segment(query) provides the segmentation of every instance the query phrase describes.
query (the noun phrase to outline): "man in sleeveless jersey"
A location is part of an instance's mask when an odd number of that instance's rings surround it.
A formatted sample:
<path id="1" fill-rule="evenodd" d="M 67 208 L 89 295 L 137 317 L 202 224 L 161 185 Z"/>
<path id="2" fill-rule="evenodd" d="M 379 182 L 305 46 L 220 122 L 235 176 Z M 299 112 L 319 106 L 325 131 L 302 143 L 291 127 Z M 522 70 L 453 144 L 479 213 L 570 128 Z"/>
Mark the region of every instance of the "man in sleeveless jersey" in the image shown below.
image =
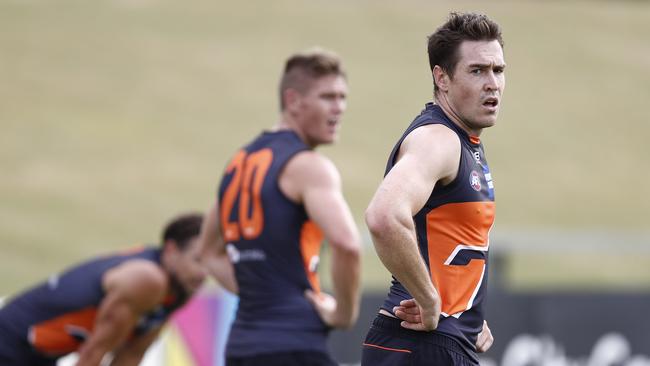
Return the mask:
<path id="1" fill-rule="evenodd" d="M 384 178 L 366 212 L 366 219 L 378 256 L 394 277 L 389 293 L 363 344 L 362 365 L 373 366 L 394 365 L 478 365 L 477 353 L 484 352 L 491 346 L 493 339 L 484 317 L 489 241 L 488 235 L 494 220 L 494 187 L 480 138 L 482 130 L 495 124 L 505 84 L 503 46 L 500 27 L 485 15 L 470 13 L 451 13 L 448 20 L 428 38 L 428 51 L 434 86 L 434 103 L 428 103 L 397 142 L 389 158 Z"/>
<path id="2" fill-rule="evenodd" d="M 202 214 L 187 214 L 178 217 L 169 223 L 163 231 L 161 247 L 145 247 L 114 255 L 99 257 L 74 266 L 17 296 L 0 309 L 0 366 L 55 366 L 58 359 L 72 352 L 78 352 L 77 366 L 106 364 L 115 365 L 138 365 L 147 349 L 159 334 L 162 326 L 172 312 L 181 307 L 201 284 L 205 276 L 200 260 L 200 245 L 198 239 L 203 218 Z"/>
<path id="3" fill-rule="evenodd" d="M 342 193 L 339 173 L 331 161 L 313 149 L 318 146 L 336 141 L 342 115 L 346 108 L 347 82 L 338 57 L 326 51 L 315 50 L 291 56 L 286 63 L 279 87 L 281 113 L 280 120 L 272 130 L 263 132 L 236 153 L 226 168 L 218 190 L 218 199 L 207 215 L 202 232 L 202 240 L 205 245 L 205 262 L 208 269 L 223 286 L 239 296 L 239 304 L 226 347 L 226 362 L 227 366 L 280 365 L 336 365 L 327 352 L 326 339 L 330 328 L 349 328 L 357 318 L 359 305 L 360 237 Z M 331 253 L 333 296 L 320 291 L 317 269 L 322 239 L 327 239 Z"/>

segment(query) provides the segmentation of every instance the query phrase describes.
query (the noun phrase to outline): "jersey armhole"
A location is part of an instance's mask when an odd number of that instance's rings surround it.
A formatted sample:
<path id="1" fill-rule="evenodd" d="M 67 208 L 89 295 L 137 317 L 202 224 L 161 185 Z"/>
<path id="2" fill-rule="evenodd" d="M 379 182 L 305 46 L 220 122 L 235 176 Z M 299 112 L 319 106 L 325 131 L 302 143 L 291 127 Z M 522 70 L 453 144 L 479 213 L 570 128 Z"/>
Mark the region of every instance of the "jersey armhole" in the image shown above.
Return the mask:
<path id="1" fill-rule="evenodd" d="M 277 190 L 284 199 L 288 202 L 294 205 L 302 206 L 302 204 L 294 201 L 281 189 L 279 180 L 289 162 L 299 154 L 306 151 L 313 151 L 306 147 L 297 150 L 291 153 L 278 168 L 278 173 L 274 180 L 274 185 Z"/>

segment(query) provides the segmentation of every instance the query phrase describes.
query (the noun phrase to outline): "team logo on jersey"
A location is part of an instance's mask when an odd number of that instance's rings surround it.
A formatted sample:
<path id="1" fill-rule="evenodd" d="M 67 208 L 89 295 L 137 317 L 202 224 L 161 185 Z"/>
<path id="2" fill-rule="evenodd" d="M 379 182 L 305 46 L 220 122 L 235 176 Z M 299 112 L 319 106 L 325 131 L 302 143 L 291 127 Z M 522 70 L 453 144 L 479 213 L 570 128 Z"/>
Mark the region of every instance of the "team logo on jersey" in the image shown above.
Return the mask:
<path id="1" fill-rule="evenodd" d="M 83 342 L 88 339 L 89 335 L 90 335 L 90 331 L 80 326 L 78 326 L 69 324 L 64 326 L 66 333 L 80 342 Z"/>
<path id="2" fill-rule="evenodd" d="M 313 255 L 315 256 L 312 256 L 309 262 L 308 269 L 311 273 L 316 273 L 318 268 L 319 260 L 319 256 L 317 255 Z"/>
<path id="3" fill-rule="evenodd" d="M 471 187 L 476 191 L 481 191 L 481 182 L 479 173 L 474 170 L 470 173 L 470 179 L 469 179 Z"/>
<path id="4" fill-rule="evenodd" d="M 238 263 L 240 260 L 240 253 L 237 249 L 232 243 L 228 243 L 226 246 L 226 251 L 228 256 L 232 263 Z"/>
<path id="5" fill-rule="evenodd" d="M 491 174 L 487 165 L 482 165 L 483 169 L 484 177 L 485 177 L 488 189 L 488 196 L 490 199 L 494 199 L 494 185 Z"/>
<path id="6" fill-rule="evenodd" d="M 259 249 L 252 249 L 238 250 L 234 244 L 228 243 L 226 246 L 226 251 L 232 263 L 236 264 L 240 262 L 257 261 L 266 261 L 266 256 L 265 252 Z"/>
<path id="7" fill-rule="evenodd" d="M 59 276 L 60 275 L 56 274 L 49 277 L 47 282 L 50 290 L 55 290 L 58 288 L 59 282 Z"/>

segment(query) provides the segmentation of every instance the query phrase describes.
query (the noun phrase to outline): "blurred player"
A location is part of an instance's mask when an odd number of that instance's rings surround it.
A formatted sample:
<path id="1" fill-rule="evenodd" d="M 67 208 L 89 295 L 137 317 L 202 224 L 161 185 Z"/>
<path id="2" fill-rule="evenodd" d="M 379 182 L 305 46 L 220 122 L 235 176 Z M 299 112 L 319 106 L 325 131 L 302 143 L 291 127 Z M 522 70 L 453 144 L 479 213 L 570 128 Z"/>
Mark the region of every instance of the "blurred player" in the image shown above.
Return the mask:
<path id="1" fill-rule="evenodd" d="M 211 272 L 224 287 L 239 295 L 239 305 L 226 348 L 226 362 L 228 366 L 271 365 L 335 365 L 327 352 L 326 339 L 330 328 L 347 328 L 357 319 L 359 305 L 358 292 L 360 265 L 359 235 L 342 194 L 339 174 L 332 162 L 314 150 L 318 145 L 334 143 L 346 106 L 347 82 L 338 57 L 327 52 L 317 50 L 312 52 L 294 55 L 288 59 L 280 84 L 281 119 L 274 129 L 262 133 L 238 152 L 227 166 L 219 188 L 218 200 L 206 218 L 202 235 L 205 245 L 205 260 Z M 322 238 L 328 241 L 331 251 L 333 296 L 321 292 L 316 271 Z"/>
<path id="2" fill-rule="evenodd" d="M 0 365 L 54 366 L 59 358 L 76 351 L 79 356 L 77 365 L 99 365 L 106 354 L 113 351 L 112 365 L 138 365 L 146 350 L 158 335 L 164 323 L 173 311 L 181 307 L 201 284 L 205 276 L 199 260 L 200 247 L 198 237 L 203 218 L 199 213 L 180 216 L 168 224 L 163 232 L 161 248 L 147 247 L 127 253 L 97 258 L 74 266 L 10 300 L 0 311 Z"/>
<path id="3" fill-rule="evenodd" d="M 494 220 L 495 210 L 493 182 L 479 137 L 483 129 L 495 125 L 505 84 L 503 46 L 500 27 L 484 15 L 451 13 L 447 22 L 429 37 L 428 48 L 430 65 L 434 83 L 434 103 L 429 103 L 400 138 L 389 157 L 384 179 L 367 209 L 366 218 L 378 255 L 394 278 L 388 295 L 364 342 L 362 364 L 369 366 L 396 365 L 478 365 L 477 352 L 483 352 L 491 346 L 493 339 L 485 321 L 483 306 L 485 298 L 487 275 L 488 235 Z"/>

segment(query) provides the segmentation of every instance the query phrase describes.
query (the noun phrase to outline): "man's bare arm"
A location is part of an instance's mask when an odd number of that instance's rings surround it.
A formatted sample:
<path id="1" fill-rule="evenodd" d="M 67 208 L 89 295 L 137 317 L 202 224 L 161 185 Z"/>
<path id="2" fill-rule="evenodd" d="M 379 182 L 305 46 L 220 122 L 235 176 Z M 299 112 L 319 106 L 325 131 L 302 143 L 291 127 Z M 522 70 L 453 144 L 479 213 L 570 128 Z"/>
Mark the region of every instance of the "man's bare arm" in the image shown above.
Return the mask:
<path id="1" fill-rule="evenodd" d="M 228 256 L 226 249 L 226 244 L 221 233 L 220 228 L 218 209 L 218 204 L 215 204 L 208 212 L 203 222 L 201 231 L 202 253 L 202 260 L 209 273 L 227 290 L 235 294 L 238 294 L 238 285 L 235 277 L 233 265 Z"/>
<path id="2" fill-rule="evenodd" d="M 484 320 L 482 330 L 479 334 L 477 338 L 476 349 L 478 353 L 483 353 L 488 351 L 491 347 L 494 341 L 494 339 L 490 329 L 488 326 L 487 321 Z"/>
<path id="3" fill-rule="evenodd" d="M 95 322 L 94 329 L 89 338 L 84 342 L 79 351 L 78 366 L 95 366 L 99 365 L 105 354 L 114 350 L 122 344 L 133 330 L 140 316 L 153 308 L 162 301 L 168 285 L 166 275 L 156 264 L 143 260 L 133 260 L 125 263 L 109 271 L 104 275 L 103 282 L 104 290 L 106 294 L 99 307 Z"/>
<path id="4" fill-rule="evenodd" d="M 409 135 L 402 144 L 397 162 L 381 183 L 366 212 L 366 222 L 370 231 L 378 255 L 384 265 L 407 289 L 420 309 L 419 323 L 402 322 L 402 326 L 412 329 L 426 331 L 436 329 L 439 320 L 441 303 L 439 295 L 431 280 L 429 273 L 419 251 L 413 218 L 423 207 L 437 183 L 453 180 L 457 172 L 460 156 L 460 142 L 451 130 L 441 125 L 431 125 L 418 128 Z"/>
<path id="5" fill-rule="evenodd" d="M 342 194 L 340 177 L 336 168 L 332 162 L 316 152 L 308 151 L 299 154 L 288 163 L 280 179 L 280 186 L 289 197 L 303 203 L 310 219 L 319 226 L 330 246 L 332 255 L 331 266 L 334 301 L 325 294 L 307 294 L 321 316 L 328 325 L 339 328 L 346 328 L 352 326 L 358 317 L 359 305 L 360 249 L 360 236 L 348 206 Z"/>
<path id="6" fill-rule="evenodd" d="M 138 366 L 143 358 L 147 350 L 158 337 L 163 326 L 161 326 L 147 332 L 129 341 L 115 352 L 112 360 L 109 366 Z"/>

